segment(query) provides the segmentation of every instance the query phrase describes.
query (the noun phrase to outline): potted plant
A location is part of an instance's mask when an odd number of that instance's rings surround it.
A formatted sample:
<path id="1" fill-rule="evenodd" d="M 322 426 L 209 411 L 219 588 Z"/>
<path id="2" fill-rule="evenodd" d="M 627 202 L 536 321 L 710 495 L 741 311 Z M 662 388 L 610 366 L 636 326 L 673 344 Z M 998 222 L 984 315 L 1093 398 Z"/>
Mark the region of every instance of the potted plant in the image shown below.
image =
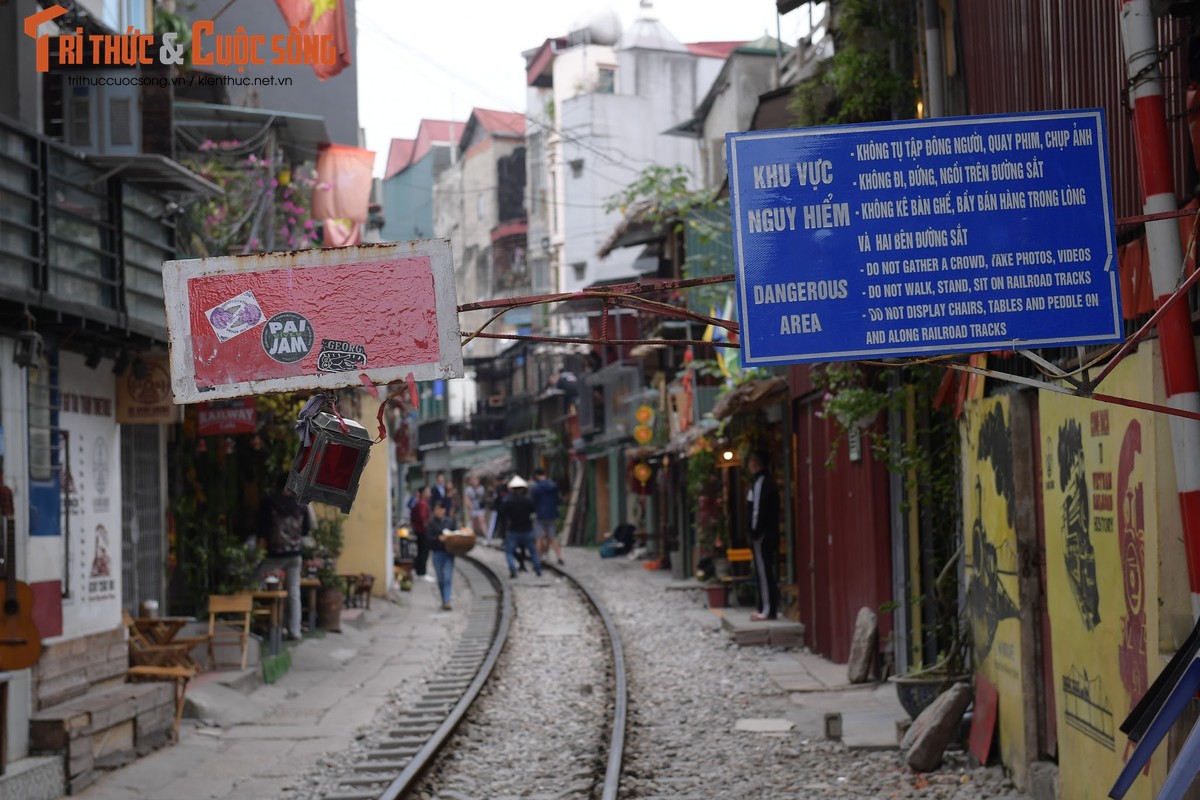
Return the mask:
<path id="1" fill-rule="evenodd" d="M 705 587 L 708 597 L 709 607 L 715 609 L 726 608 L 728 599 L 728 584 L 715 576 L 711 576 L 705 582 Z"/>
<path id="2" fill-rule="evenodd" d="M 317 524 L 312 535 L 313 542 L 311 552 L 306 559 L 309 571 L 321 582 L 317 594 L 317 626 L 327 630 L 340 631 L 340 621 L 344 600 L 344 594 L 336 567 L 343 543 L 343 521 L 339 515 L 319 515 Z"/>
<path id="3" fill-rule="evenodd" d="M 716 462 L 716 457 L 711 442 L 706 438 L 701 440 L 696 450 L 687 457 L 687 494 L 696 502 L 696 533 L 701 557 L 708 557 L 723 546 L 725 519 L 722 494 Z"/>

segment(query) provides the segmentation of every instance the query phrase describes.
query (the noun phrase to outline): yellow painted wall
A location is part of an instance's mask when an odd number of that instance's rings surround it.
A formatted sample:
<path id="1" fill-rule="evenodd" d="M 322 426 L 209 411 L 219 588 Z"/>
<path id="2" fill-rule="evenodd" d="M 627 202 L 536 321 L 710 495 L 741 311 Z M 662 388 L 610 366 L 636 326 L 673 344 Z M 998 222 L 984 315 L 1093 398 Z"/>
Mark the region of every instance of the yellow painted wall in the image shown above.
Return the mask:
<path id="1" fill-rule="evenodd" d="M 362 475 L 358 492 L 349 514 L 344 517 L 343 535 L 344 539 L 343 550 L 337 564 L 338 574 L 353 574 L 366 573 L 374 576 L 373 595 L 384 596 L 390 581 L 391 567 L 388 554 L 389 510 L 389 469 L 386 449 L 390 440 L 385 440 L 373 446 Z M 363 389 L 356 389 L 351 402 L 339 401 L 339 409 L 344 416 L 355 420 L 364 427 L 373 439 L 378 435 L 377 411 L 383 395 L 378 401 Z M 329 506 L 319 506 L 319 513 L 341 513 Z"/>
<path id="2" fill-rule="evenodd" d="M 1133 748 L 1117 728 L 1163 666 L 1155 636 L 1159 623 L 1159 514 L 1156 506 L 1173 500 L 1174 482 L 1156 469 L 1155 443 L 1168 423 L 1165 416 L 1044 391 L 1040 396 L 1041 473 L 1046 537 L 1046 566 L 1057 715 L 1061 797 L 1065 800 L 1105 797 Z M 1146 346 L 1140 354 L 1124 361 L 1101 386 L 1106 394 L 1152 402 L 1157 355 Z M 1127 796 L 1133 800 L 1152 798 L 1166 773 L 1165 745 L 1152 760 L 1150 776 L 1140 775 Z M 1161 597 L 1161 603 L 1187 603 L 1186 594 L 1178 598 Z"/>
<path id="3" fill-rule="evenodd" d="M 1036 676 L 1022 675 L 1017 546 L 1015 523 L 1017 497 L 1013 471 L 1012 447 L 1021 445 L 1011 439 L 1011 404 L 1009 398 L 1001 395 L 968 404 L 962 421 L 963 471 L 963 499 L 967 612 L 971 623 L 977 672 L 996 687 L 998 696 L 997 735 L 1001 761 L 1011 768 L 1025 769 L 1025 697 L 1034 689 Z"/>

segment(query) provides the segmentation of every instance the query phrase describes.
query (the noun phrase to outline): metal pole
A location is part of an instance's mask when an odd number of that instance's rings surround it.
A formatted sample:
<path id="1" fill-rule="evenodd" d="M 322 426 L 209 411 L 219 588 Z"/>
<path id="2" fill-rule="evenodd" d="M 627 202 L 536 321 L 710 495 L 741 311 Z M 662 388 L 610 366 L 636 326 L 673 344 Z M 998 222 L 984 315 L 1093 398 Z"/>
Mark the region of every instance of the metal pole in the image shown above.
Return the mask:
<path id="1" fill-rule="evenodd" d="M 1177 204 L 1173 183 L 1164 99 L 1155 28 L 1149 0 L 1120 0 L 1122 34 L 1125 51 L 1145 214 L 1174 210 Z M 1172 415 L 1170 425 L 1194 620 L 1200 620 L 1200 459 L 1200 422 Z M 1200 389 L 1189 309 L 1184 303 L 1176 303 L 1164 314 L 1160 323 L 1161 353 L 1168 405 L 1192 412 L 1200 411 Z M 1159 305 L 1171 296 L 1184 259 L 1177 224 L 1164 219 L 1145 223 L 1153 290 Z"/>
<path id="2" fill-rule="evenodd" d="M 942 46 L 941 13 L 938 0 L 924 0 L 923 8 L 925 33 L 925 46 L 927 66 L 929 106 L 926 110 L 925 117 L 936 118 L 944 116 L 943 89 L 945 72 Z"/>

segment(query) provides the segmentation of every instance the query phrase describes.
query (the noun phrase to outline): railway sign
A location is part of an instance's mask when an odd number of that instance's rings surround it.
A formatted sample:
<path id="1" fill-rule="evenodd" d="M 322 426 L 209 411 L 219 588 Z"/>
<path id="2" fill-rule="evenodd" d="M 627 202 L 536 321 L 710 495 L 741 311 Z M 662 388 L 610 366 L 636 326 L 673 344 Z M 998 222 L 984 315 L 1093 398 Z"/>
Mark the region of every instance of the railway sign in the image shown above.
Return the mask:
<path id="1" fill-rule="evenodd" d="M 423 240 L 386 244 L 164 262 L 163 275 L 170 344 L 171 385 L 175 403 L 189 403 L 273 392 L 328 389 L 367 384 L 385 384 L 412 375 L 416 381 L 458 377 L 463 373 L 452 260 L 448 240 Z"/>
<path id="2" fill-rule="evenodd" d="M 727 144 L 743 362 L 760 365 L 1114 342 L 1123 338 L 1104 110 L 1086 110 L 925 120 L 727 134 Z"/>

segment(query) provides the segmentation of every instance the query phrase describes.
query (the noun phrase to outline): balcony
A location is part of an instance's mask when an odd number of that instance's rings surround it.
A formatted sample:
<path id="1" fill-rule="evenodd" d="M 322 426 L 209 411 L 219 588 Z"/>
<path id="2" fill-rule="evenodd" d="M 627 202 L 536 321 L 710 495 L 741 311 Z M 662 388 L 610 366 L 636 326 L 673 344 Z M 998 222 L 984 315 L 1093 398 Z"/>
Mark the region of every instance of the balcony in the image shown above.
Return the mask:
<path id="1" fill-rule="evenodd" d="M 148 345 L 166 343 L 167 335 L 161 271 L 163 261 L 175 258 L 176 233 L 167 199 L 120 175 L 125 164 L 102 166 L 64 146 L 19 125 L 0 116 L 0 295 L 6 305 L 28 309 L 43 328 L 43 317 L 51 317 L 66 330 L 86 329 L 110 333 L 114 343 L 135 336 Z M 187 173 L 179 165 L 160 158 L 158 175 Z"/>

